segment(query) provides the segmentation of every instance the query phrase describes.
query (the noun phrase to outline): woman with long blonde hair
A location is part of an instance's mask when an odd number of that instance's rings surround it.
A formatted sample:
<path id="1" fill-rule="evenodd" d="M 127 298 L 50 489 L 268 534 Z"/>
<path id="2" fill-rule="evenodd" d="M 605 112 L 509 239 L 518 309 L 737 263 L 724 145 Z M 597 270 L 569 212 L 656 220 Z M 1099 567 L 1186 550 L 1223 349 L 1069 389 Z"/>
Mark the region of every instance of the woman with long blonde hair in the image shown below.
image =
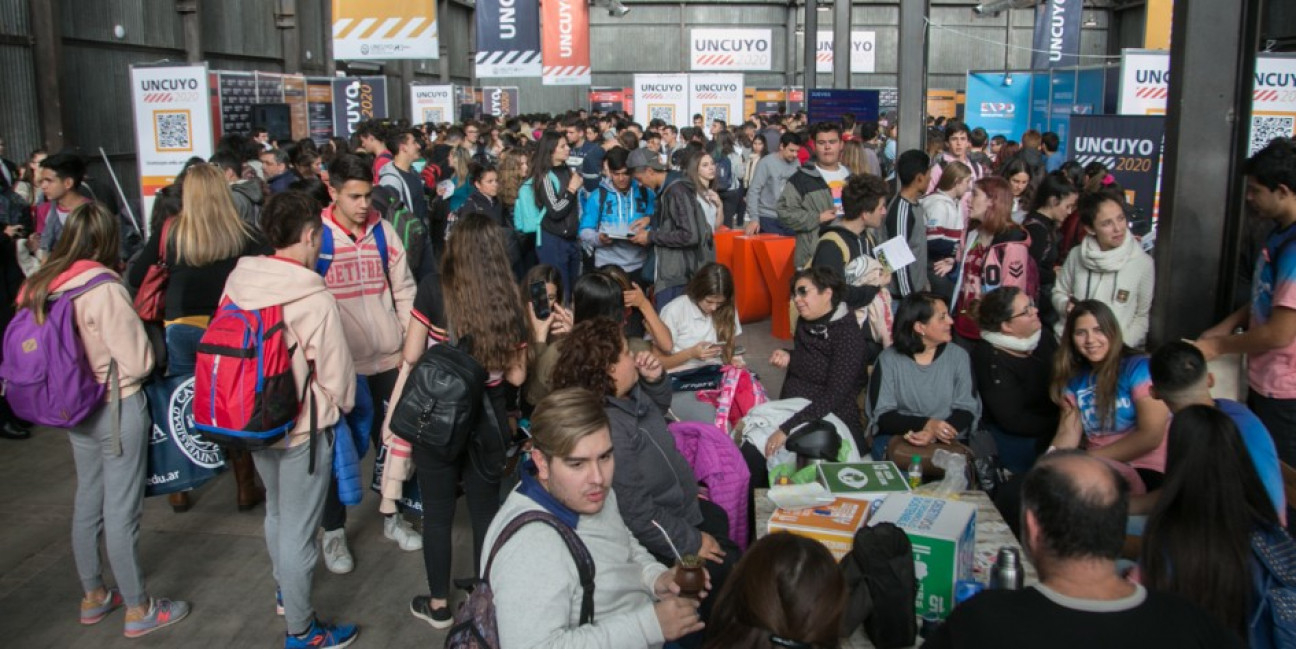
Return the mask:
<path id="1" fill-rule="evenodd" d="M 849 170 L 851 176 L 867 174 L 881 177 L 880 163 L 875 152 L 865 147 L 862 141 L 858 139 L 853 139 L 845 141 L 842 146 L 841 161 Z"/>
<path id="2" fill-rule="evenodd" d="M 250 229 L 236 211 L 228 184 L 221 169 L 209 164 L 196 164 L 186 171 L 181 189 L 181 212 L 164 221 L 158 234 L 143 250 L 128 275 L 131 285 L 140 286 L 149 267 L 162 261 L 169 271 L 164 298 L 165 305 L 166 377 L 184 377 L 193 374 L 198 344 L 220 302 L 226 280 L 242 256 L 271 253 L 259 234 Z M 263 500 L 263 491 L 255 483 L 255 473 L 249 454 L 229 453 L 228 460 L 233 467 L 238 485 L 237 503 L 240 511 L 250 510 Z M 173 509 L 181 513 L 189 508 L 188 492 L 178 492 L 169 497 Z"/>
<path id="3" fill-rule="evenodd" d="M 154 356 L 142 324 L 133 309 L 129 295 L 114 269 L 120 256 L 119 219 L 99 203 L 85 203 L 71 211 L 47 262 L 28 279 L 18 299 L 18 307 L 30 309 L 40 322 L 47 316 L 47 299 L 67 291 L 82 290 L 72 300 L 76 329 L 95 379 L 120 395 L 112 407 L 101 407 L 68 431 L 77 473 L 72 529 L 72 550 L 84 595 L 80 608 L 81 624 L 97 624 L 122 604 L 126 605 L 125 636 L 135 638 L 182 620 L 190 610 L 185 602 L 151 598 L 146 594 L 138 554 L 138 533 L 143 501 L 151 423 L 147 402 L 140 388 L 154 367 Z M 103 579 L 99 540 L 103 539 L 117 587 L 107 588 Z"/>

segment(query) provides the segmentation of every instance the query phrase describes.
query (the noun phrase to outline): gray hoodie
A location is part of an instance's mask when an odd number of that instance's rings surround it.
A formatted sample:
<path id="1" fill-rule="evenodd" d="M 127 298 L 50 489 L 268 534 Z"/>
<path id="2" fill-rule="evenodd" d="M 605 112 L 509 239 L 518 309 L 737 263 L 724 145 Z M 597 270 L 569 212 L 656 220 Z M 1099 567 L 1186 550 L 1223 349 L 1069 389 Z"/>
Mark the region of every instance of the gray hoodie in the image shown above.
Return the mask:
<path id="1" fill-rule="evenodd" d="M 785 162 L 777 153 L 772 153 L 760 159 L 756 166 L 746 197 L 748 208 L 757 218 L 776 218 L 776 207 L 785 183 L 799 169 L 799 164 L 795 158 L 792 162 Z M 777 147 L 771 150 L 777 152 Z"/>
<path id="2" fill-rule="evenodd" d="M 264 193 L 262 187 L 262 181 L 256 180 L 241 180 L 230 185 L 233 203 L 241 219 L 255 230 L 260 230 L 260 212 L 264 199 Z"/>

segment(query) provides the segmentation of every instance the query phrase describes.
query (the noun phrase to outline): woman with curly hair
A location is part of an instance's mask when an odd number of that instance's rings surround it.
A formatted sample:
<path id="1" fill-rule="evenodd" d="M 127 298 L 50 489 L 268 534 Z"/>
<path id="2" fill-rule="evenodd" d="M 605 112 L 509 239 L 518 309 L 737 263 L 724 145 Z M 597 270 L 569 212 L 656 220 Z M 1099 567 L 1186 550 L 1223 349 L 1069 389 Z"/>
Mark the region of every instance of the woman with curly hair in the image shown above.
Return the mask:
<path id="1" fill-rule="evenodd" d="M 672 545 L 684 554 L 694 554 L 708 561 L 713 583 L 718 588 L 729 568 L 724 567 L 727 556 L 731 565 L 739 551 L 728 537 L 728 517 L 718 505 L 698 499 L 697 479 L 691 467 L 677 449 L 664 415 L 671 402 L 671 386 L 659 361 L 647 350 L 632 354 L 620 324 L 609 318 L 599 317 L 577 323 L 563 345 L 551 379 L 554 390 L 580 386 L 602 397 L 609 420 L 616 465 L 613 482 L 624 521 L 638 541 L 661 561 L 671 566 L 675 560 Z"/>
<path id="2" fill-rule="evenodd" d="M 840 647 L 839 632 L 848 594 L 843 574 L 826 548 L 817 541 L 785 532 L 767 535 L 752 546 L 738 564 L 729 581 L 719 592 L 706 632 L 708 640 L 703 649 L 776 649 L 793 647 L 801 649 L 827 649 Z"/>
<path id="3" fill-rule="evenodd" d="M 451 233 L 438 274 L 429 275 L 420 282 L 404 345 L 404 362 L 412 367 L 429 346 L 471 338 L 468 353 L 490 373 L 486 389 L 489 407 L 484 408 L 471 435 L 485 443 L 458 450 L 413 443 L 409 456 L 416 470 L 424 508 L 423 549 L 430 594 L 414 597 L 410 611 L 436 628 L 448 628 L 453 621 L 447 604 L 451 564 L 451 530 L 454 518 L 457 487 L 462 483 L 469 509 L 473 532 L 474 565 L 478 565 L 484 536 L 499 505 L 499 487 L 504 469 L 504 441 L 512 436 L 505 431 L 507 384 L 518 387 L 525 381 L 528 319 L 508 262 L 503 231 L 485 215 L 472 213 L 459 220 Z M 400 439 L 393 438 L 393 454 L 399 454 Z"/>

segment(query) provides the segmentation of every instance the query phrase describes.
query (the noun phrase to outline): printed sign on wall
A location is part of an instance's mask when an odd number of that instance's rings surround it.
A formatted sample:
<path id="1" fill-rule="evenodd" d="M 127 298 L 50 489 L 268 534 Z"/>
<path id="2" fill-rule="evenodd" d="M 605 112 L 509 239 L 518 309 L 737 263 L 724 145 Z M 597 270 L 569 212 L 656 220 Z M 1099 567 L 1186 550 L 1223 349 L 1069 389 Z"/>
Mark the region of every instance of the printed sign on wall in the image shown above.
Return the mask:
<path id="1" fill-rule="evenodd" d="M 356 77 L 333 79 L 333 97 L 334 135 L 338 137 L 349 138 L 353 135 L 358 125 L 365 120 L 387 117 L 386 77 Z"/>
<path id="2" fill-rule="evenodd" d="M 515 87 L 495 87 L 487 86 L 482 88 L 482 114 L 499 116 L 514 117 L 519 114 L 519 89 Z"/>
<path id="3" fill-rule="evenodd" d="M 773 49 L 772 29 L 692 29 L 690 39 L 690 61 L 692 70 L 727 71 L 767 71 L 772 69 Z"/>
<path id="4" fill-rule="evenodd" d="M 476 32 L 477 38 L 476 73 L 477 77 L 537 77 L 541 75 L 541 46 L 539 8 L 538 0 L 476 0 Z"/>
<path id="5" fill-rule="evenodd" d="M 665 123 L 679 126 L 689 124 L 689 75 L 685 74 L 659 75 L 655 74 L 635 74 L 634 79 L 634 118 L 639 124 L 646 125 L 653 119 L 662 119 Z"/>
<path id="6" fill-rule="evenodd" d="M 410 118 L 413 123 L 429 123 L 438 124 L 456 121 L 454 85 L 411 85 L 411 109 Z"/>
<path id="7" fill-rule="evenodd" d="M 543 49 L 543 85 L 590 85 L 589 22 L 589 5 L 583 0 L 548 0 L 542 5 Z"/>
<path id="8" fill-rule="evenodd" d="M 436 0 L 332 0 L 332 33 L 334 58 L 340 60 L 435 59 L 439 57 Z"/>
<path id="9" fill-rule="evenodd" d="M 151 214 L 155 192 L 173 182 L 189 158 L 196 156 L 206 160 L 212 155 L 214 142 L 206 65 L 184 65 L 159 67 L 130 67 L 130 80 L 143 208 L 142 214 Z"/>
<path id="10" fill-rule="evenodd" d="M 704 128 L 709 135 L 712 122 L 718 119 L 729 125 L 739 124 L 743 121 L 744 87 L 742 74 L 689 74 L 690 119 L 692 114 L 701 114 L 704 119 Z"/>
<path id="11" fill-rule="evenodd" d="M 1126 193 L 1127 201 L 1148 218 L 1130 224 L 1136 235 L 1145 235 L 1151 230 L 1159 208 L 1159 182 L 1162 160 L 1165 119 L 1159 116 L 1110 116 L 1073 115 L 1070 119 L 1070 134 L 1068 149 L 1070 157 L 1084 166 L 1094 161 L 1103 163 Z"/>
<path id="12" fill-rule="evenodd" d="M 851 31 L 851 54 L 850 65 L 852 74 L 875 72 L 876 31 Z M 832 31 L 819 31 L 817 40 L 816 71 L 820 73 L 833 73 L 833 54 L 834 36 Z"/>

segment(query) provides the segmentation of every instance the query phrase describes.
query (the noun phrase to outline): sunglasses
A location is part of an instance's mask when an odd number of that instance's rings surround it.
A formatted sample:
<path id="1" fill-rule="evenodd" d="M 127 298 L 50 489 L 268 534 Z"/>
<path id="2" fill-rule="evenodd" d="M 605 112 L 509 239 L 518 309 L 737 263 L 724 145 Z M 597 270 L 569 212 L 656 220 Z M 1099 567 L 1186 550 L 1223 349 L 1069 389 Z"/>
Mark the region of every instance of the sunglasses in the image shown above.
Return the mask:
<path id="1" fill-rule="evenodd" d="M 795 295 L 801 297 L 805 297 L 809 295 L 812 289 L 813 288 L 809 286 L 804 285 L 795 287 L 794 292 Z"/>

